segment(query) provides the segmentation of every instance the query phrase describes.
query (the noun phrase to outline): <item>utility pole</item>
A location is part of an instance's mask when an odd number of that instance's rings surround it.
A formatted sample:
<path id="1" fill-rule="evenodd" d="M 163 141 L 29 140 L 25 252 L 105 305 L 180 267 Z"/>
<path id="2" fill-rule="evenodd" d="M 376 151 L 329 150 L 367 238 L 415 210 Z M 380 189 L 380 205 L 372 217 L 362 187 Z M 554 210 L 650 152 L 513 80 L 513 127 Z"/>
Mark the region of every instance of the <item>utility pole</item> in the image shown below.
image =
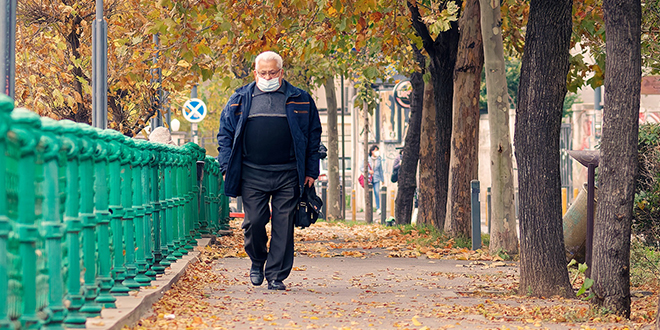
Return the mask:
<path id="1" fill-rule="evenodd" d="M 15 48 L 16 26 L 16 0 L 0 0 L 0 86 L 0 92 L 4 93 L 13 99 L 15 95 Z"/>
<path id="2" fill-rule="evenodd" d="M 107 129 L 107 36 L 107 24 L 103 17 L 104 11 L 103 0 L 96 0 L 96 18 L 93 23 L 92 40 L 93 45 L 92 64 L 92 97 L 92 126 L 102 129 Z"/>

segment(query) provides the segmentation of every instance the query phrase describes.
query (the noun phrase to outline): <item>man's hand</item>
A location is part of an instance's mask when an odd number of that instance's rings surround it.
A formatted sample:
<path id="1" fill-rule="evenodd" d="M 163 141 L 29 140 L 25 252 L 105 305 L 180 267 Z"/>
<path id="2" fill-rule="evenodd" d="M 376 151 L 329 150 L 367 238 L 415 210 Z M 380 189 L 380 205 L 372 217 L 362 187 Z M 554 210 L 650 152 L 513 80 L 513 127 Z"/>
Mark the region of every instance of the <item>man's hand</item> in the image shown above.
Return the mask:
<path id="1" fill-rule="evenodd" d="M 307 176 L 305 178 L 305 184 L 304 182 L 305 186 L 307 186 L 312 187 L 315 181 L 315 179 L 311 177 Z"/>

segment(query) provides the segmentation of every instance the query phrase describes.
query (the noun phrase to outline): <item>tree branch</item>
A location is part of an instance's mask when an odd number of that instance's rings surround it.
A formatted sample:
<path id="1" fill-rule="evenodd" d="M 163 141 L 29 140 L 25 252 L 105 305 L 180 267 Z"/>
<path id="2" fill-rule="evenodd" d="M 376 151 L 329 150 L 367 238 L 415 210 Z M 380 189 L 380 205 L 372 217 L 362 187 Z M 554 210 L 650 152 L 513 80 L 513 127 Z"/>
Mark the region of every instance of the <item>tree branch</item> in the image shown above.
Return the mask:
<path id="1" fill-rule="evenodd" d="M 412 25 L 415 30 L 422 40 L 423 44 L 425 50 L 430 54 L 434 52 L 433 45 L 434 41 L 430 34 L 428 29 L 426 25 L 421 21 L 421 16 L 415 0 L 408 0 L 407 3 L 411 16 Z"/>

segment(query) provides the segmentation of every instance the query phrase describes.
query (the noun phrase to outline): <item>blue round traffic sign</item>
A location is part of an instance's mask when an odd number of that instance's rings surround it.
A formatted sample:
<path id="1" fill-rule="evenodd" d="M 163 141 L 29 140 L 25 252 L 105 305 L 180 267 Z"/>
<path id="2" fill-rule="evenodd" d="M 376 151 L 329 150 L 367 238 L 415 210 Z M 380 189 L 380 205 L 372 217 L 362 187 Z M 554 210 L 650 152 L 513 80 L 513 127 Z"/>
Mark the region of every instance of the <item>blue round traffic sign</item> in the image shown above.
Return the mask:
<path id="1" fill-rule="evenodd" d="M 207 113 L 207 108 L 205 104 L 202 100 L 195 98 L 191 98 L 184 103 L 183 110 L 183 115 L 185 119 L 192 123 L 197 123 L 202 121 L 205 117 Z"/>

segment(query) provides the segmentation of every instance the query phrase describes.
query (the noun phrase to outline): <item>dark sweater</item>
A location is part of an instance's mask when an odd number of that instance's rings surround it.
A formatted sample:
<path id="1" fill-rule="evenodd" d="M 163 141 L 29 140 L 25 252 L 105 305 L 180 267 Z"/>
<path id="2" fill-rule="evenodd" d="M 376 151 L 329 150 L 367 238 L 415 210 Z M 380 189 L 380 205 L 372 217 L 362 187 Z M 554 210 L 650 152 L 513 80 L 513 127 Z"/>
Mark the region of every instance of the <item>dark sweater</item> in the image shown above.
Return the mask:
<path id="1" fill-rule="evenodd" d="M 243 144 L 243 164 L 258 169 L 275 171 L 296 169 L 296 165 L 291 133 L 285 111 L 286 98 L 282 87 L 275 92 L 264 92 L 255 87 L 252 93 L 252 102 L 248 118 L 245 125 Z"/>

